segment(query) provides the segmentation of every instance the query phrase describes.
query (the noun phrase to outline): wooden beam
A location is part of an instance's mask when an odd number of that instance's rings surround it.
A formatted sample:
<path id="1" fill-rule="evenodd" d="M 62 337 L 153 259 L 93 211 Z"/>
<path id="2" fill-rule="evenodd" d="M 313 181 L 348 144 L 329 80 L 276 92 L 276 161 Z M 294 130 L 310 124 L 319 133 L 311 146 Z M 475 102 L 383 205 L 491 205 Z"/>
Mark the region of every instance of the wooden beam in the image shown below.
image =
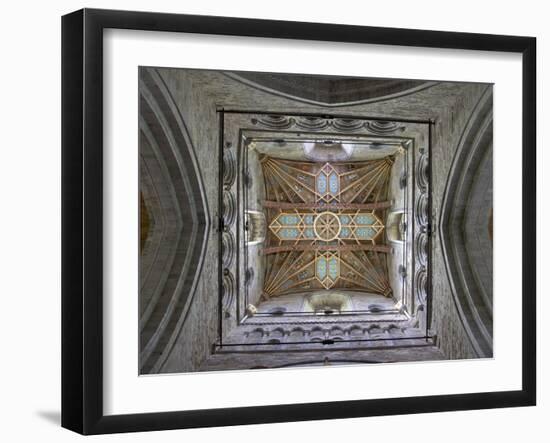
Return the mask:
<path id="1" fill-rule="evenodd" d="M 262 252 L 264 255 L 282 252 L 299 251 L 356 251 L 363 250 L 387 253 L 391 252 L 391 247 L 384 245 L 364 244 L 358 245 L 354 244 L 346 245 L 309 245 L 298 244 L 296 245 L 292 245 L 276 246 L 264 248 Z"/>
<path id="2" fill-rule="evenodd" d="M 383 209 L 391 207 L 392 203 L 389 201 L 384 201 L 373 203 L 329 203 L 325 204 L 313 203 L 300 203 L 280 202 L 267 200 L 263 200 L 263 206 L 266 208 L 276 208 L 285 210 L 300 209 L 325 210 L 346 209 L 361 209 L 368 210 Z"/>

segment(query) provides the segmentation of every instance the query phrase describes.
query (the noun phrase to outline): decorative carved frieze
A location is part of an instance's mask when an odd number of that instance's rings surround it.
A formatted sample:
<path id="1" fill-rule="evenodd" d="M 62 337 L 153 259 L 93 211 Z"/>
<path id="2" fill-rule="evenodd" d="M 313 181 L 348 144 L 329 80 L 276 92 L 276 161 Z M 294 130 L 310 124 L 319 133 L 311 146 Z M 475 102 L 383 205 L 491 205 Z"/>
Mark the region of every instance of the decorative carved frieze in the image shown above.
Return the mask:
<path id="1" fill-rule="evenodd" d="M 222 281 L 222 307 L 224 314 L 226 318 L 230 316 L 230 310 L 234 300 L 235 294 L 235 279 L 232 273 L 228 269 L 224 269 Z"/>
<path id="2" fill-rule="evenodd" d="M 236 175 L 236 162 L 233 150 L 229 149 L 225 149 L 223 152 L 223 182 L 226 187 L 231 187 L 235 181 Z"/>
<path id="3" fill-rule="evenodd" d="M 319 117 L 305 117 L 297 120 L 296 124 L 299 128 L 313 130 L 319 130 L 326 129 L 329 125 L 329 120 Z"/>
<path id="4" fill-rule="evenodd" d="M 417 165 L 416 177 L 417 179 L 417 184 L 421 190 L 425 192 L 427 190 L 429 181 L 429 164 L 428 157 L 425 153 L 420 156 Z"/>
<path id="5" fill-rule="evenodd" d="M 365 121 L 354 119 L 338 119 L 333 119 L 328 123 L 332 123 L 332 127 L 338 130 L 345 132 L 353 132 L 367 126 Z"/>
<path id="6" fill-rule="evenodd" d="M 365 122 L 365 127 L 371 132 L 376 134 L 383 135 L 390 134 L 396 132 L 401 132 L 405 130 L 405 126 L 401 124 L 395 122 L 389 121 L 380 121 L 374 120 L 376 121 L 369 121 Z"/>
<path id="7" fill-rule="evenodd" d="M 421 266 L 427 266 L 428 242 L 428 237 L 426 233 L 421 232 L 417 234 L 415 243 L 416 257 Z"/>
<path id="8" fill-rule="evenodd" d="M 421 228 L 427 227 L 428 223 L 428 199 L 426 193 L 417 193 L 417 196 L 415 204 L 415 213 L 416 221 Z"/>
<path id="9" fill-rule="evenodd" d="M 281 344 L 288 344 L 299 341 L 319 341 L 327 339 L 334 339 L 344 341 L 362 339 L 389 339 L 402 337 L 405 338 L 424 338 L 422 332 L 416 328 L 403 324 L 397 323 L 393 323 L 387 324 L 377 323 L 367 326 L 360 324 L 354 324 L 344 327 L 337 325 L 318 326 L 308 327 L 306 323 L 299 325 L 295 324 L 286 326 L 282 325 L 278 325 L 272 328 L 264 327 L 257 327 L 243 331 L 243 338 L 248 341 L 253 341 L 256 343 L 268 342 L 274 338 L 278 339 Z"/>
<path id="10" fill-rule="evenodd" d="M 222 235 L 222 262 L 224 267 L 227 268 L 231 267 L 235 253 L 235 242 L 233 234 L 229 231 L 225 231 Z"/>
<path id="11" fill-rule="evenodd" d="M 406 127 L 401 123 L 389 121 L 375 120 L 366 120 L 351 118 L 340 118 L 311 116 L 303 117 L 295 117 L 280 115 L 266 115 L 259 117 L 255 117 L 251 119 L 252 124 L 266 127 L 272 129 L 289 129 L 293 127 L 314 131 L 319 131 L 327 129 L 333 129 L 340 132 L 346 132 L 351 133 L 365 130 L 373 134 L 380 135 L 387 135 L 404 131 Z"/>
<path id="12" fill-rule="evenodd" d="M 252 118 L 251 120 L 252 124 L 256 125 L 258 124 L 267 127 L 271 129 L 287 129 L 291 127 L 295 124 L 295 119 L 291 117 L 280 115 L 266 115 L 259 118 Z"/>
<path id="13" fill-rule="evenodd" d="M 424 267 L 419 267 L 416 272 L 415 279 L 415 291 L 418 301 L 422 304 L 426 303 L 427 295 L 428 291 L 427 290 L 428 282 L 426 268 Z"/>
<path id="14" fill-rule="evenodd" d="M 413 285 L 417 315 L 425 315 L 424 310 L 418 308 L 425 305 L 428 297 L 428 269 L 429 263 L 428 259 L 429 251 L 429 228 L 430 220 L 428 191 L 429 193 L 429 158 L 427 153 L 424 149 L 420 149 L 420 155 L 415 166 L 416 192 L 414 209 L 415 213 L 415 227 L 414 240 L 415 262 L 414 287 Z"/>
<path id="15" fill-rule="evenodd" d="M 237 208 L 234 194 L 229 191 L 224 191 L 223 196 L 223 220 L 225 228 L 232 226 L 236 218 Z"/>

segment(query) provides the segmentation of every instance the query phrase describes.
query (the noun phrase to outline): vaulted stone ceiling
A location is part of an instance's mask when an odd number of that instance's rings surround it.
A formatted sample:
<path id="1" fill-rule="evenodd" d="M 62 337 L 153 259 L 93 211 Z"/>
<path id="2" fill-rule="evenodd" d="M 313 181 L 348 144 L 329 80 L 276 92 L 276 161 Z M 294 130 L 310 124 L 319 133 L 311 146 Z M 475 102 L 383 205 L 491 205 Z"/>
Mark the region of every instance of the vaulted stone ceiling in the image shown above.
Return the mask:
<path id="1" fill-rule="evenodd" d="M 385 243 L 385 209 L 392 205 L 388 200 L 388 184 L 393 157 L 389 156 L 379 160 L 360 162 L 299 162 L 272 158 L 264 155 L 261 160 L 267 199 L 263 204 L 268 222 L 268 233 L 263 253 L 267 255 L 264 294 L 267 298 L 295 292 L 312 291 L 323 289 L 342 289 L 357 290 L 389 296 L 391 292 L 385 255 L 390 249 Z"/>

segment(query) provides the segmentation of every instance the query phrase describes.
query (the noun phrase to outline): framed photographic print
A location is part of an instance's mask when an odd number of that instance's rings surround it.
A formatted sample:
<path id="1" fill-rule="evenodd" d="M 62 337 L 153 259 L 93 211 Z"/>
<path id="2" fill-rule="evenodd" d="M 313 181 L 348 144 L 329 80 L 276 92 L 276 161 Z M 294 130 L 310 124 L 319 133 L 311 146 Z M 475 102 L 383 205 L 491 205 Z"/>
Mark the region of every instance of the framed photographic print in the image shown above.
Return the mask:
<path id="1" fill-rule="evenodd" d="M 536 252 L 535 74 L 536 44 L 535 38 L 233 18 L 84 9 L 62 17 L 63 186 L 62 426 L 84 434 L 92 434 L 534 405 L 536 400 L 535 274 Z"/>

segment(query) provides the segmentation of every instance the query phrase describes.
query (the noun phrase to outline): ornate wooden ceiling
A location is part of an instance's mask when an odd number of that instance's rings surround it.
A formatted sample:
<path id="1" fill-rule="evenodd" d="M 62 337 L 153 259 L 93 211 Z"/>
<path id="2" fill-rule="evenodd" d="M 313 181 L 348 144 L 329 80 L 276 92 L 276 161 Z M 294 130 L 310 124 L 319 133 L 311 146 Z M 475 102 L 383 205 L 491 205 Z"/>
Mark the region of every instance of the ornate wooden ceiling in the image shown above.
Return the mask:
<path id="1" fill-rule="evenodd" d="M 391 204 L 387 201 L 388 185 L 393 158 L 389 156 L 379 160 L 356 162 L 319 163 L 290 161 L 265 156 L 261 158 L 267 200 L 263 202 L 268 224 L 268 234 L 263 252 L 266 256 L 267 269 L 264 287 L 264 296 L 269 297 L 296 292 L 334 288 L 358 290 L 390 296 L 391 292 L 385 255 L 390 249 L 385 244 L 384 230 L 385 210 Z"/>
<path id="2" fill-rule="evenodd" d="M 279 339 L 281 344 L 297 339 L 293 327 L 304 324 L 334 324 L 353 322 L 364 324 L 381 321 L 396 321 L 427 326 L 426 294 L 430 287 L 428 256 L 430 250 L 429 150 L 429 125 L 425 123 L 292 115 L 275 115 L 223 112 L 223 137 L 220 146 L 223 163 L 223 183 L 220 194 L 223 262 L 221 303 L 220 343 L 245 344 L 246 349 L 266 349 L 248 334 L 265 327 L 270 332 L 264 336 L 270 350 L 286 350 L 273 343 Z M 353 301 L 337 307 L 328 302 L 337 293 Z M 334 154 L 336 145 L 349 146 L 348 157 L 342 158 Z M 319 309 L 312 309 L 308 301 L 319 296 Z M 311 345 L 315 346 L 312 336 L 303 336 Z M 397 230 L 399 234 L 389 238 L 388 232 Z M 315 144 L 315 150 L 307 150 L 310 144 Z M 358 344 L 352 339 L 349 346 Z"/>

